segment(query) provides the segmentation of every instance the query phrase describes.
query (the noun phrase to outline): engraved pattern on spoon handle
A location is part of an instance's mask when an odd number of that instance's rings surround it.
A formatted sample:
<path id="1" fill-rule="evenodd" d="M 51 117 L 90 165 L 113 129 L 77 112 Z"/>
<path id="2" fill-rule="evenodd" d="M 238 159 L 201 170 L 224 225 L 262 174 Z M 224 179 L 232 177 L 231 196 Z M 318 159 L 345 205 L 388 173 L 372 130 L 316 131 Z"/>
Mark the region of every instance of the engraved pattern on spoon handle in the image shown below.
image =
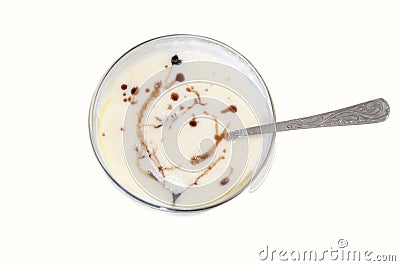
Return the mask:
<path id="1" fill-rule="evenodd" d="M 292 130 L 312 128 L 340 126 L 357 125 L 374 123 L 383 122 L 388 118 L 390 111 L 388 103 L 383 98 L 377 99 L 329 112 L 303 118 L 280 122 L 276 124 L 276 132 Z"/>
<path id="2" fill-rule="evenodd" d="M 383 98 L 373 100 L 348 107 L 325 113 L 302 118 L 285 121 L 274 124 L 267 124 L 231 131 L 228 135 L 228 139 L 232 140 L 252 135 L 264 134 L 276 132 L 310 128 L 327 127 L 340 126 L 357 125 L 383 122 L 388 118 L 390 111 L 389 105 Z"/>

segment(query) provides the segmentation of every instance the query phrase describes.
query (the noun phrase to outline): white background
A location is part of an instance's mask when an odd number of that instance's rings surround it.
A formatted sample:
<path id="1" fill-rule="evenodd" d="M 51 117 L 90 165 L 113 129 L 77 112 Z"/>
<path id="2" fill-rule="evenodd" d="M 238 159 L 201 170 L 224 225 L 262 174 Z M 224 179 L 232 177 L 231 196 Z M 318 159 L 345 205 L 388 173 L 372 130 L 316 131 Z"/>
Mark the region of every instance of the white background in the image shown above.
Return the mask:
<path id="1" fill-rule="evenodd" d="M 267 244 L 273 249 L 326 249 L 337 247 L 337 240 L 344 237 L 352 249 L 368 249 L 385 254 L 396 254 L 400 261 L 399 173 L 400 59 L 400 2 L 394 1 L 244 1 L 236 4 L 232 1 L 130 1 L 99 2 L 69 1 L 63 4 L 52 1 L 2 1 L 0 11 L 1 128 L 0 137 L 1 172 L 0 183 L 0 265 L 194 265 L 268 265 L 271 261 L 259 261 L 258 254 Z M 380 97 L 387 99 L 391 107 L 391 118 L 382 124 L 342 128 L 329 128 L 278 133 L 276 154 L 271 172 L 262 187 L 253 194 L 246 192 L 227 204 L 201 214 L 182 216 L 155 211 L 137 204 L 116 189 L 108 179 L 94 156 L 89 140 L 87 120 L 90 100 L 100 78 L 112 62 L 133 46 L 150 38 L 171 33 L 188 33 L 208 36 L 226 43 L 244 54 L 262 74 L 273 96 L 278 121 L 323 112 Z"/>

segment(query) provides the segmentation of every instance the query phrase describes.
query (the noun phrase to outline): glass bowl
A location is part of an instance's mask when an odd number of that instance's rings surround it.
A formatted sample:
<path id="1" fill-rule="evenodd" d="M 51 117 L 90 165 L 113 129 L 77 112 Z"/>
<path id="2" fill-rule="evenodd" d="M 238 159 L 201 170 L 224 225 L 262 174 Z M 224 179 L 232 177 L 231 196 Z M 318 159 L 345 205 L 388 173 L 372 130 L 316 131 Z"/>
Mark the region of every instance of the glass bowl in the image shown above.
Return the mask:
<path id="1" fill-rule="evenodd" d="M 217 206 L 234 198 L 249 186 L 249 191 L 255 191 L 265 179 L 270 167 L 274 149 L 275 133 L 249 137 L 230 142 L 226 140 L 227 132 L 235 129 L 269 123 L 275 123 L 275 113 L 271 97 L 265 84 L 258 72 L 246 58 L 225 44 L 206 37 L 190 35 L 170 35 L 149 40 L 129 50 L 112 65 L 101 79 L 91 102 L 89 118 L 90 139 L 97 158 L 109 177 L 121 190 L 132 198 L 150 207 L 173 212 L 190 212 L 204 210 Z"/>

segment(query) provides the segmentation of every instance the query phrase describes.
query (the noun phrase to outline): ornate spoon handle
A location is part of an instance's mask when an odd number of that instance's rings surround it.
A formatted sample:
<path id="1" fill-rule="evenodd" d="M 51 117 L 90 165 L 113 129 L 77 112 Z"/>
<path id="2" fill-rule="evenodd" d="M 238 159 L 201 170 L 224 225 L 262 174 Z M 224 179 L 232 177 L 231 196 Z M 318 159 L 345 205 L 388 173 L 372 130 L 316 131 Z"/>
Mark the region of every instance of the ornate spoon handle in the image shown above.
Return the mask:
<path id="1" fill-rule="evenodd" d="M 284 131 L 302 129 L 324 127 L 356 125 L 375 123 L 383 122 L 388 118 L 390 111 L 389 105 L 383 98 L 377 99 L 329 112 L 312 116 L 296 119 L 275 123 L 277 124 L 267 124 L 233 131 L 228 133 L 228 139 L 232 140 L 243 137 L 253 135 L 270 133 Z"/>

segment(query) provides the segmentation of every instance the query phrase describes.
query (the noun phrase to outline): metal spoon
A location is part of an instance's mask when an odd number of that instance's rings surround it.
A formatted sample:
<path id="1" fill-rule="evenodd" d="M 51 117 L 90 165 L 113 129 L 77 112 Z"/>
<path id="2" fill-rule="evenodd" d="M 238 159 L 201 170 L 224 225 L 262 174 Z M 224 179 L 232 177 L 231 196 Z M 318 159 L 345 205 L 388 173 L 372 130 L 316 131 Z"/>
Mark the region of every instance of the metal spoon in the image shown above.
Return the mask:
<path id="1" fill-rule="evenodd" d="M 307 117 L 285 121 L 274 124 L 266 124 L 232 131 L 228 133 L 228 140 L 235 140 L 247 136 L 292 130 L 325 127 L 342 126 L 368 124 L 383 122 L 388 118 L 390 111 L 389 105 L 383 98 L 373 100 L 348 107 L 325 113 Z"/>

